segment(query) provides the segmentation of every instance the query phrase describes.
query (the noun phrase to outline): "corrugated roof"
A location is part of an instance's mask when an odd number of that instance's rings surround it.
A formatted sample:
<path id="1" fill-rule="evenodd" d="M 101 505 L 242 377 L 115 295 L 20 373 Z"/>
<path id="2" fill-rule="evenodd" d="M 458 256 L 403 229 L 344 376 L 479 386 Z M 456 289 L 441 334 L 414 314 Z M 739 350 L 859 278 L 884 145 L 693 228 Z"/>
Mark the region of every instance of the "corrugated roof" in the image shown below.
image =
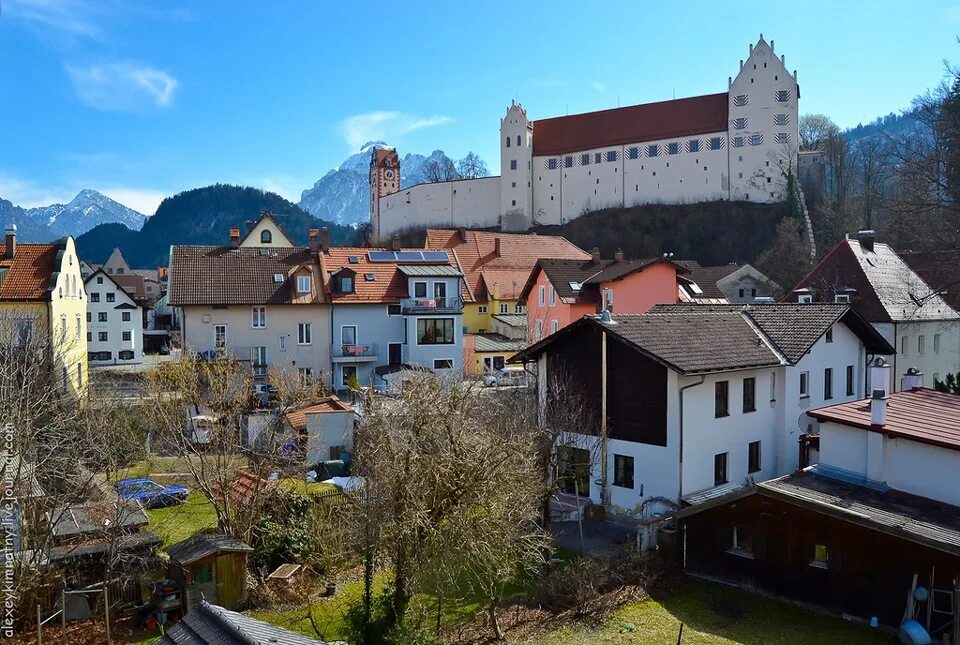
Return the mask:
<path id="1" fill-rule="evenodd" d="M 66 247 L 66 243 L 62 240 L 56 243 L 44 244 L 19 243 L 16 247 L 13 260 L 0 257 L 0 270 L 6 270 L 0 285 L 0 301 L 26 301 L 49 300 L 52 286 L 52 277 L 59 272 L 60 254 Z"/>
<path id="2" fill-rule="evenodd" d="M 252 547 L 240 540 L 228 535 L 208 533 L 201 533 L 167 547 L 166 550 L 171 559 L 181 564 L 186 565 L 216 553 L 245 553 L 253 551 Z"/>
<path id="3" fill-rule="evenodd" d="M 495 314 L 493 318 L 511 327 L 525 327 L 527 323 L 527 316 L 524 314 Z"/>
<path id="4" fill-rule="evenodd" d="M 264 645 L 275 643 L 286 645 L 326 645 L 324 641 L 316 640 L 253 618 L 201 600 L 198 606 L 189 612 L 162 637 L 154 645 Z"/>
<path id="5" fill-rule="evenodd" d="M 527 345 L 519 340 L 511 339 L 500 334 L 492 333 L 478 333 L 473 335 L 475 340 L 474 350 L 477 352 L 514 352 L 522 350 Z"/>
<path id="6" fill-rule="evenodd" d="M 887 402 L 886 423 L 881 427 L 873 426 L 871 421 L 870 398 L 807 411 L 807 414 L 820 421 L 827 421 L 872 431 L 960 451 L 960 396 L 921 388 L 890 394 Z"/>
<path id="7" fill-rule="evenodd" d="M 51 512 L 51 517 L 54 521 L 53 534 L 58 537 L 103 532 L 108 521 L 114 529 L 117 525 L 124 527 L 132 527 L 145 525 L 150 521 L 139 503 L 135 502 L 124 503 L 116 507 L 112 504 L 104 502 L 92 502 L 85 504 L 70 507 L 62 511 L 56 510 Z"/>
<path id="8" fill-rule="evenodd" d="M 461 271 L 454 266 L 446 265 L 401 265 L 397 268 L 407 276 L 421 276 L 428 277 L 451 276 L 459 277 L 463 275 Z"/>
<path id="9" fill-rule="evenodd" d="M 719 93 L 566 116 L 533 121 L 533 152 L 535 156 L 555 155 L 584 150 L 711 133 L 726 133 L 729 107 L 727 93 Z"/>

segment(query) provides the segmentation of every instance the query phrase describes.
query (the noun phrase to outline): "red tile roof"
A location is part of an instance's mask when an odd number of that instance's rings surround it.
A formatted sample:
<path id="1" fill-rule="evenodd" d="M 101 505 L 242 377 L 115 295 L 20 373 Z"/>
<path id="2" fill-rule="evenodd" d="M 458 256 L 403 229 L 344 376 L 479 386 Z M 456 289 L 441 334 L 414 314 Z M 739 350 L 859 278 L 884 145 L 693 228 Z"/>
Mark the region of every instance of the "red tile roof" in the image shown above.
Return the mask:
<path id="1" fill-rule="evenodd" d="M 476 231 L 465 231 L 466 241 L 462 239 L 459 230 L 427 229 L 426 247 L 433 249 L 452 249 L 472 295 L 466 294 L 465 301 L 487 302 L 495 281 L 500 288 L 502 299 L 517 299 L 538 260 L 542 258 L 575 259 L 588 260 L 591 255 L 562 237 L 531 234 L 517 234 Z M 500 256 L 496 254 L 496 239 L 500 239 Z"/>
<path id="2" fill-rule="evenodd" d="M 16 251 L 13 259 L 0 258 L 0 269 L 7 269 L 6 273 L 0 285 L 0 301 L 24 301 L 49 300 L 52 275 L 59 271 L 59 254 L 64 248 L 63 243 L 37 244 L 22 243 L 16 245 Z"/>
<path id="3" fill-rule="evenodd" d="M 353 247 L 330 247 L 328 252 L 320 254 L 325 289 L 331 303 L 384 304 L 395 304 L 399 299 L 408 297 L 408 277 L 398 269 L 401 263 L 395 262 L 370 262 L 368 255 L 371 251 L 386 250 L 382 249 Z M 336 292 L 330 288 L 331 274 L 343 268 L 349 269 L 356 273 L 353 293 L 344 294 Z M 449 262 L 431 263 L 417 262 L 418 266 L 434 264 L 449 264 Z M 356 257 L 357 263 L 350 263 L 350 257 Z M 373 280 L 366 280 L 366 274 L 372 274 Z M 422 249 L 404 249 L 415 251 Z"/>
<path id="4" fill-rule="evenodd" d="M 827 421 L 882 433 L 889 436 L 898 437 L 960 451 L 960 396 L 922 388 L 893 393 L 888 399 L 885 424 L 881 427 L 871 425 L 870 398 L 808 411 L 808 415 L 820 421 Z"/>
<path id="5" fill-rule="evenodd" d="M 534 156 L 557 155 L 583 150 L 717 132 L 726 132 L 728 115 L 728 93 L 721 93 L 673 100 L 533 121 Z"/>
<path id="6" fill-rule="evenodd" d="M 307 418 L 307 414 L 339 412 L 348 412 L 353 411 L 351 407 L 344 403 L 337 396 L 332 396 L 324 400 L 314 404 L 302 407 L 287 413 L 284 417 L 291 428 L 298 431 L 302 431 L 306 430 Z"/>

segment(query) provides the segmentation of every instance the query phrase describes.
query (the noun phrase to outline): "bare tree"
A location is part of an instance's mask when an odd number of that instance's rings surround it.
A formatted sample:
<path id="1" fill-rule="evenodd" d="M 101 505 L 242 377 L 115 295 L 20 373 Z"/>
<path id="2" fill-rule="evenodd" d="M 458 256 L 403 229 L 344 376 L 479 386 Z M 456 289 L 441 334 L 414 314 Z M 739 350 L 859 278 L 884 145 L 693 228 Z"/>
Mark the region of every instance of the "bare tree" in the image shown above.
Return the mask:
<path id="1" fill-rule="evenodd" d="M 473 179 L 489 176 L 489 171 L 484 161 L 475 153 L 471 151 L 463 158 L 456 162 L 456 167 L 458 178 L 463 179 Z"/>
<path id="2" fill-rule="evenodd" d="M 435 159 L 430 159 L 424 163 L 423 170 L 423 175 L 426 181 L 432 183 L 436 183 L 452 181 L 458 179 L 458 173 L 452 162 L 445 157 L 441 160 Z"/>
<path id="3" fill-rule="evenodd" d="M 824 143 L 833 133 L 839 131 L 836 125 L 828 116 L 821 114 L 805 114 L 800 117 L 799 124 L 800 150 L 804 151 L 821 150 Z"/>

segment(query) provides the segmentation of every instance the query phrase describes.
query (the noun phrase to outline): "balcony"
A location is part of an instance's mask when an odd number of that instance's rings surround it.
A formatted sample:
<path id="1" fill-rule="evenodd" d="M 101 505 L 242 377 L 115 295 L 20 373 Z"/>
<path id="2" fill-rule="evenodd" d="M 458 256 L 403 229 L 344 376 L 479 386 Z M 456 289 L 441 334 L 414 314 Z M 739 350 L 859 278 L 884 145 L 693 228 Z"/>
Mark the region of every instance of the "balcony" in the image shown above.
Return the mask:
<path id="1" fill-rule="evenodd" d="M 454 296 L 450 297 L 418 298 L 404 298 L 400 300 L 401 312 L 406 315 L 413 314 L 458 314 L 462 313 L 463 304 L 460 296 Z"/>
<path id="2" fill-rule="evenodd" d="M 377 343 L 369 343 L 365 344 L 333 344 L 331 354 L 333 362 L 344 363 L 374 362 L 378 359 Z"/>

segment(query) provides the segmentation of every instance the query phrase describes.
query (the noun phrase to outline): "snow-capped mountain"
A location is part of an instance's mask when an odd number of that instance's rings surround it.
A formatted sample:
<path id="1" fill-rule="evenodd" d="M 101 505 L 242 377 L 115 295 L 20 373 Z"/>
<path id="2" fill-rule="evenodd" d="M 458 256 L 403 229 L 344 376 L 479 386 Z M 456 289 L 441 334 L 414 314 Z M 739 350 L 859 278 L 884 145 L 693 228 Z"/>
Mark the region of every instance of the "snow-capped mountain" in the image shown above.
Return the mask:
<path id="1" fill-rule="evenodd" d="M 36 220 L 46 224 L 54 237 L 68 235 L 79 236 L 101 223 L 121 223 L 134 230 L 139 230 L 145 221 L 145 215 L 127 207 L 94 190 L 83 189 L 68 204 L 54 204 L 49 206 L 27 209 L 26 212 Z"/>
<path id="2" fill-rule="evenodd" d="M 109 223 L 121 223 L 134 230 L 140 230 L 147 217 L 125 206 L 94 190 L 84 189 L 67 204 L 59 204 L 25 209 L 0 198 L 0 227 L 4 228 L 11 223 L 17 226 L 18 239 L 24 242 L 48 242 L 67 235 L 78 236 L 100 224 Z"/>
<path id="3" fill-rule="evenodd" d="M 384 148 L 388 147 L 382 140 L 366 143 L 359 152 L 350 156 L 338 167 L 330 171 L 309 188 L 303 191 L 298 205 L 315 217 L 343 224 L 355 225 L 369 220 L 369 168 L 371 153 L 374 148 Z M 436 161 L 452 167 L 454 162 L 441 150 L 436 150 L 428 156 L 412 153 L 407 154 L 400 159 L 401 177 L 401 189 L 427 181 L 424 172 L 426 164 L 430 161 Z"/>

